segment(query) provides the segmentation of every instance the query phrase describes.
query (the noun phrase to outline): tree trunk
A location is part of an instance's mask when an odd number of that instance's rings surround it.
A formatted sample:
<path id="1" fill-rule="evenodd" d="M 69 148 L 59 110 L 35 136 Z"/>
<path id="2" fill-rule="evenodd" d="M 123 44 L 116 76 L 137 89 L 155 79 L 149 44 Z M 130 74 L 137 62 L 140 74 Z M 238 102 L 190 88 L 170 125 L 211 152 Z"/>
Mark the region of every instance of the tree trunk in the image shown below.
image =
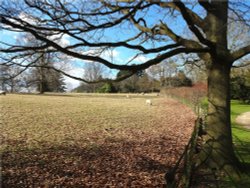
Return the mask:
<path id="1" fill-rule="evenodd" d="M 46 86 L 45 76 L 44 69 L 41 67 L 39 67 L 39 72 L 40 76 L 39 83 L 39 93 L 42 94 L 45 92 Z"/>
<path id="2" fill-rule="evenodd" d="M 222 169 L 227 171 L 230 170 L 229 174 L 232 169 L 237 170 L 239 166 L 239 162 L 234 152 L 232 140 L 231 124 L 230 117 L 230 72 L 231 64 L 216 61 L 212 63 L 208 70 L 208 105 L 207 128 L 207 134 L 205 137 L 206 144 L 204 149 L 205 153 L 202 153 L 209 157 L 206 164 L 213 170 L 218 170 Z"/>
<path id="3" fill-rule="evenodd" d="M 204 152 L 201 153 L 201 159 L 207 159 L 206 163 L 211 169 L 218 170 L 222 169 L 228 171 L 229 174 L 240 167 L 239 162 L 234 152 L 232 139 L 230 111 L 230 71 L 232 64 L 230 57 L 230 53 L 227 48 L 228 44 L 227 42 L 228 8 L 228 1 L 218 2 L 220 1 L 211 1 L 211 8 L 206 18 L 206 22 L 210 25 L 206 32 L 207 37 L 213 44 L 213 48 L 212 48 L 209 56 L 204 56 L 206 64 L 208 76 L 208 103 L 207 128 L 207 134 L 205 137 Z"/>

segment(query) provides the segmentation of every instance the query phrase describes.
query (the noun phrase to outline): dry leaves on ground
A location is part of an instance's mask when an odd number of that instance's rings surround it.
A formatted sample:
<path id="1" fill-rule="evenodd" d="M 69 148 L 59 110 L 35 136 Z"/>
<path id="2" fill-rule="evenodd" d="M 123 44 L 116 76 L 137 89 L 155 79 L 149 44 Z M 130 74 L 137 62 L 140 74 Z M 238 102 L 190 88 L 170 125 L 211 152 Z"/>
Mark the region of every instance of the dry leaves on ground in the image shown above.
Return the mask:
<path id="1" fill-rule="evenodd" d="M 75 138 L 66 137 L 59 142 L 54 142 L 42 139 L 37 141 L 28 135 L 24 135 L 16 138 L 10 136 L 6 133 L 2 139 L 5 146 L 2 153 L 2 187 L 89 187 L 165 187 L 165 182 L 164 175 L 169 168 L 174 166 L 178 158 L 183 151 L 191 134 L 195 117 L 191 110 L 183 105 L 171 99 L 162 98 L 157 101 L 157 105 L 152 107 L 145 107 L 145 116 L 126 118 L 133 123 L 126 122 L 125 126 L 113 126 L 102 128 L 94 129 L 85 135 L 77 129 L 78 133 L 83 137 L 77 137 L 77 133 L 72 134 Z M 145 125 L 145 129 L 140 128 L 138 124 L 143 123 L 143 119 L 148 119 L 149 125 Z M 108 121 L 119 121 L 115 118 Z M 120 121 L 125 121 L 122 117 Z M 106 117 L 99 115 L 104 119 Z"/>

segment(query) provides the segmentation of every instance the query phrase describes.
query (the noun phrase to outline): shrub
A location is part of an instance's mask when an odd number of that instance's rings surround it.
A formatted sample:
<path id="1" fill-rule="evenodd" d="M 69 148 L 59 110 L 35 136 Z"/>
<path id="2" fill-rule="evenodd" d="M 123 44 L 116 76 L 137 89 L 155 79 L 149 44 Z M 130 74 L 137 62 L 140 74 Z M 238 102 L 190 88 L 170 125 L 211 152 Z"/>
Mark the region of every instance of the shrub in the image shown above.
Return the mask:
<path id="1" fill-rule="evenodd" d="M 245 78 L 241 76 L 238 76 L 231 78 L 231 97 L 232 99 L 236 99 L 240 100 L 245 103 L 250 103 L 250 87 L 247 83 Z"/>
<path id="2" fill-rule="evenodd" d="M 189 104 L 193 107 L 195 111 L 199 111 L 199 108 L 202 107 L 202 109 L 206 109 L 207 105 L 206 107 L 205 101 L 203 105 L 204 98 L 206 98 L 207 92 L 207 85 L 203 83 L 200 83 L 196 84 L 191 87 L 179 87 L 163 89 L 161 92 L 164 94 L 166 94 L 172 97 L 178 98 L 183 100 Z"/>
<path id="3" fill-rule="evenodd" d="M 97 89 L 97 92 L 100 93 L 111 93 L 116 92 L 115 89 L 115 88 L 112 83 L 105 83 L 104 85 Z"/>

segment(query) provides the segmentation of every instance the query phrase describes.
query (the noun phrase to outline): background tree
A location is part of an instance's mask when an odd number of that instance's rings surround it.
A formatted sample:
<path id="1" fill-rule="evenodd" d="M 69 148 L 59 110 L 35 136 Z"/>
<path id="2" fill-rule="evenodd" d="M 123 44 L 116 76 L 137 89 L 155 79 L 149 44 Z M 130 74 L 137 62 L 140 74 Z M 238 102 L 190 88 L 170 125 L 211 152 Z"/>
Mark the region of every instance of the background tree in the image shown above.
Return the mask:
<path id="1" fill-rule="evenodd" d="M 29 78 L 31 79 L 30 82 L 32 82 L 35 84 L 36 84 L 37 91 L 41 92 L 39 93 L 50 92 L 64 92 L 66 88 L 65 85 L 64 79 L 62 73 L 60 73 L 54 70 L 54 66 L 52 62 L 54 58 L 53 59 L 52 54 L 43 54 L 38 61 L 35 66 L 37 66 L 31 71 L 33 76 Z M 46 67 L 51 67 L 49 68 L 44 68 Z"/>
<path id="2" fill-rule="evenodd" d="M 204 62 L 204 61 L 201 60 L 196 58 L 192 58 L 190 59 L 184 59 L 184 68 L 186 73 L 190 78 L 193 82 L 194 83 L 206 83 L 207 81 L 207 75 L 206 66 Z"/>
<path id="3" fill-rule="evenodd" d="M 7 91 L 7 81 L 9 76 L 8 73 L 8 66 L 1 65 L 0 70 L 0 76 L 1 90 L 6 91 Z"/>
<path id="4" fill-rule="evenodd" d="M 163 87 L 167 88 L 176 87 L 188 86 L 188 87 L 192 86 L 192 80 L 186 76 L 186 74 L 181 70 L 175 75 L 173 75 L 170 77 L 161 78 L 163 79 L 163 83 L 164 83 Z"/>
<path id="5" fill-rule="evenodd" d="M 241 68 L 233 69 L 231 75 L 231 98 L 240 100 L 243 102 L 250 103 L 250 67 L 243 67 L 245 68 Z"/>
<path id="6" fill-rule="evenodd" d="M 26 78 L 26 81 L 33 84 L 36 88 L 39 93 L 50 92 L 64 92 L 66 88 L 65 85 L 62 73 L 55 71 L 55 63 L 60 64 L 58 63 L 62 64 L 62 57 L 55 52 L 51 52 L 47 50 L 40 50 L 39 52 L 33 53 L 32 48 L 29 52 L 29 61 L 34 63 L 33 64 L 30 71 L 32 76 Z M 42 42 L 35 40 L 34 36 L 30 35 L 32 34 L 27 33 L 22 35 L 18 38 L 17 37 L 17 42 L 18 44 L 25 43 L 30 46 L 41 46 Z"/>
<path id="7" fill-rule="evenodd" d="M 37 86 L 36 75 L 34 75 L 33 70 L 33 68 L 30 68 L 30 69 L 25 72 L 25 73 L 21 75 L 23 77 L 21 78 L 22 84 L 22 90 L 29 93 L 33 92 L 37 90 Z"/>
<path id="8" fill-rule="evenodd" d="M 89 1 L 82 2 L 65 0 L 41 1 L 31 0 L 15 1 L 3 0 L 0 6 L 0 18 L 1 28 L 5 30 L 31 33 L 37 41 L 41 41 L 41 45 L 32 47 L 32 52 L 38 52 L 45 49 L 49 51 L 57 51 L 82 61 L 98 62 L 112 69 L 127 70 L 128 74 L 116 80 L 124 79 L 141 70 L 146 69 L 171 57 L 181 54 L 195 54 L 204 61 L 208 77 L 208 97 L 207 136 L 205 142 L 204 158 L 206 159 L 209 152 L 207 163 L 212 169 L 224 169 L 231 170 L 239 164 L 233 149 L 230 118 L 230 73 L 232 65 L 238 60 L 250 53 L 249 37 L 240 41 L 235 49 L 229 48 L 228 26 L 230 22 L 243 22 L 248 28 L 249 33 L 249 6 L 247 1 L 235 2 L 212 0 L 200 0 L 185 5 L 181 0 L 169 1 L 154 0 L 140 1 L 107 1 L 103 0 L 97 1 L 93 4 Z M 91 49 L 97 48 L 106 49 L 119 49 L 131 51 L 137 56 L 141 54 L 151 54 L 150 58 L 145 60 L 141 63 L 126 62 L 122 64 L 99 56 L 83 53 Z M 1 50 L 3 57 L 6 52 L 11 61 L 20 64 L 16 59 L 23 59 L 26 53 L 31 47 L 26 45 L 5 44 L 8 41 L 2 41 Z M 57 43 L 52 37 L 66 35 L 70 37 L 72 42 L 65 46 Z M 174 23 L 179 23 L 190 30 L 192 37 L 186 36 L 181 31 L 181 26 L 177 27 Z M 90 83 L 90 81 L 73 76 L 63 72 L 67 76 Z M 26 63 L 25 67 L 29 67 L 33 63 Z"/>
<path id="9" fill-rule="evenodd" d="M 11 67 L 6 65 L 2 65 L 1 67 L 0 65 L 0 76 L 1 90 L 11 92 L 11 93 L 15 92 L 19 92 L 21 89 L 23 85 L 22 78 L 20 74 L 21 68 L 18 66 L 11 66 Z"/>
<path id="10" fill-rule="evenodd" d="M 84 68 L 84 73 L 83 78 L 89 82 L 100 80 L 105 76 L 105 73 L 106 71 L 104 66 L 96 62 L 92 62 L 94 63 L 85 63 Z M 90 92 L 94 93 L 97 92 L 98 89 L 104 85 L 104 83 L 96 83 L 90 84 L 82 83 L 82 85 L 86 85 L 84 87 L 86 92 Z"/>
<path id="11" fill-rule="evenodd" d="M 159 87 L 157 88 L 155 84 L 157 83 L 154 79 L 149 76 L 146 71 L 142 71 L 138 72 L 132 76 L 120 82 L 115 84 L 115 85 L 117 92 L 128 93 L 137 93 L 146 92 L 159 91 Z M 128 73 L 126 72 L 128 71 L 120 71 L 119 73 L 118 71 L 117 78 L 118 78 L 123 75 Z"/>
<path id="12" fill-rule="evenodd" d="M 105 83 L 105 84 L 97 89 L 97 92 L 100 93 L 116 93 L 117 91 L 115 87 L 112 83 Z"/>
<path id="13" fill-rule="evenodd" d="M 177 64 L 172 60 L 168 60 L 170 61 L 164 61 L 159 64 L 153 66 L 148 69 L 149 71 L 150 76 L 151 76 L 155 79 L 159 80 L 161 84 L 162 87 L 166 86 L 169 83 L 166 83 L 167 79 L 165 78 L 170 78 L 176 75 L 178 68 Z"/>

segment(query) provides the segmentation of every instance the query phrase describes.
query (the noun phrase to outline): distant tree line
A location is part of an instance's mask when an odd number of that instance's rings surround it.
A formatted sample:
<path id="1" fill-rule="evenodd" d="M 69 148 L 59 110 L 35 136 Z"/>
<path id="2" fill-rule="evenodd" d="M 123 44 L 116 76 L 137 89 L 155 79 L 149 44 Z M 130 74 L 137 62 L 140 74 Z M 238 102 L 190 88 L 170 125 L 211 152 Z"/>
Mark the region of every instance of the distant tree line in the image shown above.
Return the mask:
<path id="1" fill-rule="evenodd" d="M 14 67 L 8 68 L 10 67 L 1 66 L 0 75 L 0 89 L 11 93 L 16 92 L 31 92 L 36 91 L 40 93 L 49 92 L 63 92 L 66 90 L 66 86 L 64 80 L 63 75 L 51 69 L 41 68 L 30 68 L 30 70 L 24 74 L 14 77 L 16 72 L 15 69 L 18 69 L 18 67 L 12 68 Z"/>
<path id="2" fill-rule="evenodd" d="M 120 82 L 111 83 L 113 82 L 90 84 L 83 83 L 72 91 L 77 92 L 82 92 L 103 93 L 140 93 L 159 92 L 162 88 L 166 88 L 186 86 L 192 86 L 192 80 L 186 76 L 183 70 L 178 70 L 176 64 L 172 62 L 168 63 L 166 62 L 145 71 L 140 71 L 136 73 L 132 76 Z M 105 72 L 102 67 L 98 64 L 88 64 L 85 68 L 86 73 L 84 74 L 84 78 L 88 80 L 97 80 L 103 77 L 103 72 Z M 127 71 L 119 71 L 116 76 L 116 78 L 120 77 L 127 74 Z"/>
<path id="3" fill-rule="evenodd" d="M 22 64 L 22 66 L 16 64 L 18 63 L 6 64 L 1 64 L 0 69 L 0 86 L 2 90 L 13 93 L 14 92 L 31 92 L 36 91 L 40 93 L 49 92 L 64 92 L 66 89 L 66 85 L 64 81 L 63 75 L 57 71 L 55 71 L 56 66 L 55 66 L 58 62 L 62 63 L 65 58 L 61 55 L 55 52 L 50 52 L 47 50 L 42 50 L 38 52 L 33 52 L 35 51 L 30 50 L 26 59 L 29 62 L 33 62 L 32 65 L 27 67 L 26 64 Z M 40 41 L 35 40 L 35 37 L 30 34 L 26 33 L 27 34 L 21 34 L 16 40 L 17 45 L 21 45 L 24 43 L 31 47 L 38 45 L 40 46 L 43 45 Z"/>
<path id="4" fill-rule="evenodd" d="M 3 90 L 11 93 L 16 92 L 27 92 L 36 91 L 40 93 L 49 92 L 64 92 L 66 89 L 66 85 L 62 74 L 54 70 L 53 71 L 54 64 L 53 66 L 52 60 L 53 58 L 47 54 L 43 54 L 39 59 L 36 64 L 36 67 L 29 68 L 29 70 L 24 73 L 20 74 L 17 73 L 22 72 L 20 67 L 12 65 L 13 66 L 2 65 L 0 68 L 0 84 L 1 90 Z M 50 67 L 52 68 L 45 68 L 42 66 Z"/>

